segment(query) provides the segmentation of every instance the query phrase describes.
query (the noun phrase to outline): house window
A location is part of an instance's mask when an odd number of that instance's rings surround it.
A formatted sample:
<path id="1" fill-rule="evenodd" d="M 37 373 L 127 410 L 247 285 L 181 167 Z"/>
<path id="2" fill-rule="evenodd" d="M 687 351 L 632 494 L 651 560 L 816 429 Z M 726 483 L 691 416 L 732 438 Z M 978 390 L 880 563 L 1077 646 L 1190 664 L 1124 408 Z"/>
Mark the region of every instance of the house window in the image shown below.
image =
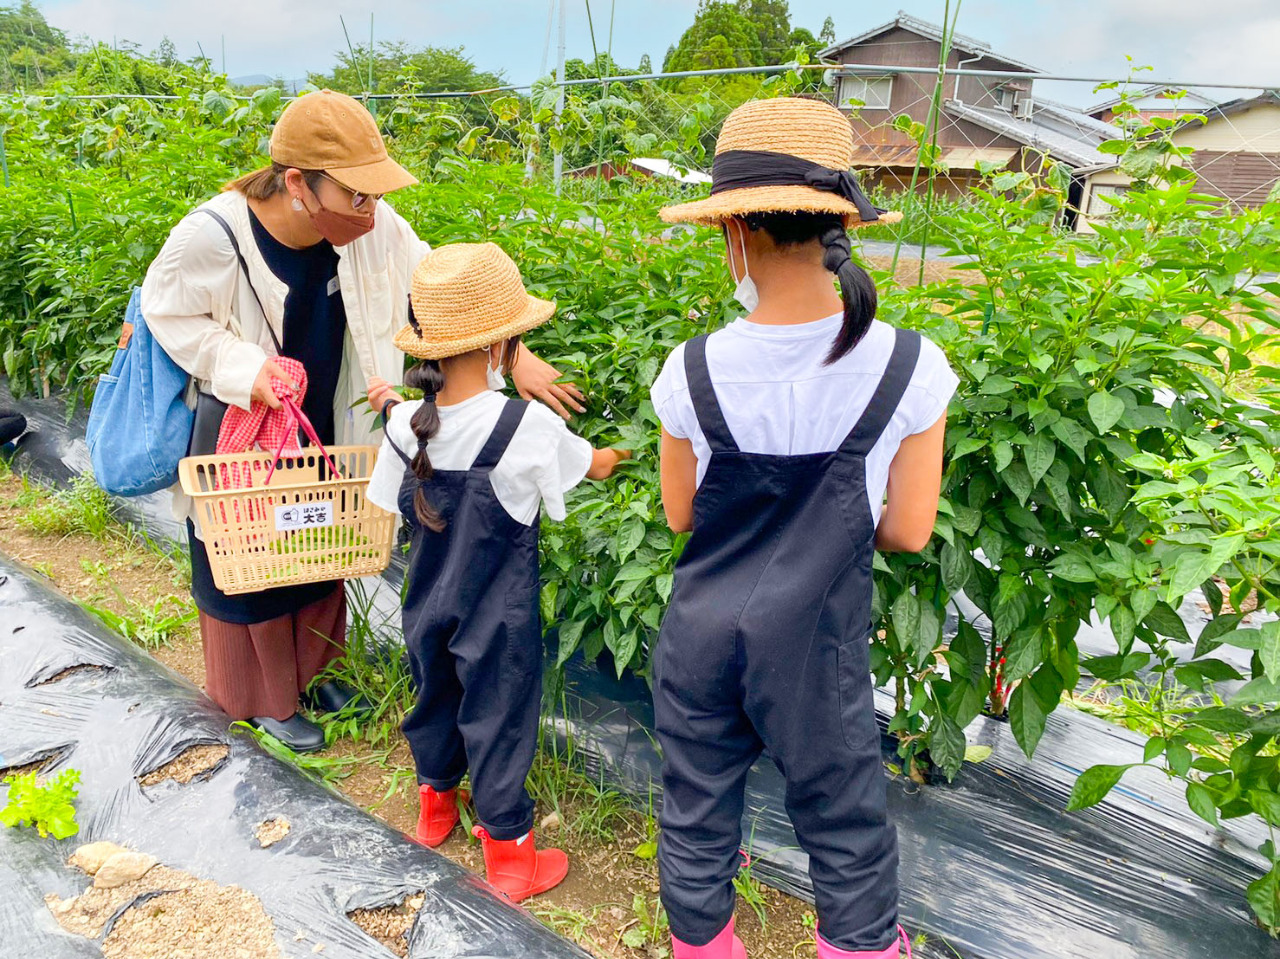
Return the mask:
<path id="1" fill-rule="evenodd" d="M 992 92 L 998 106 L 1002 109 L 1009 112 L 1014 112 L 1018 97 L 1018 92 L 1015 88 L 1005 85 L 997 88 Z"/>
<path id="2" fill-rule="evenodd" d="M 1115 212 L 1115 207 L 1106 202 L 1102 197 L 1118 198 L 1122 197 L 1129 192 L 1130 187 L 1126 185 L 1095 184 L 1091 191 L 1088 216 L 1096 218 L 1107 216 Z"/>
<path id="3" fill-rule="evenodd" d="M 848 109 L 854 108 L 861 104 L 864 109 L 889 110 L 891 101 L 893 76 L 876 77 L 872 76 L 846 76 L 839 79 L 839 106 Z"/>

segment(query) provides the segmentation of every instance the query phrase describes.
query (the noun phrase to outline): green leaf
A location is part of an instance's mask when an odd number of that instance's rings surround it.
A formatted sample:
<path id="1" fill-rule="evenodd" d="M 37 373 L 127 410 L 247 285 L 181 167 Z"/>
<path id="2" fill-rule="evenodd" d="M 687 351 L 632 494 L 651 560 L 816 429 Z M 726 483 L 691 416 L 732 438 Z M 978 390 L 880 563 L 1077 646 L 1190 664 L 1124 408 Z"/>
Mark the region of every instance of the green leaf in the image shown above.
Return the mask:
<path id="1" fill-rule="evenodd" d="M 1280 682 L 1280 621 L 1272 621 L 1263 625 L 1260 630 L 1262 644 L 1258 652 L 1267 679 L 1274 683 Z"/>
<path id="2" fill-rule="evenodd" d="M 983 395 L 999 395 L 1013 391 L 1017 385 L 1011 379 L 999 374 L 991 374 L 983 380 L 979 388 L 979 393 Z"/>
<path id="3" fill-rule="evenodd" d="M 973 559 L 967 548 L 957 547 L 950 543 L 943 543 L 940 555 L 940 563 L 943 581 L 947 590 L 953 594 L 962 591 L 967 584 L 972 573 Z"/>
<path id="4" fill-rule="evenodd" d="M 657 842 L 653 840 L 649 840 L 640 844 L 634 849 L 633 854 L 636 858 L 648 861 L 656 858 L 658 849 Z"/>
<path id="5" fill-rule="evenodd" d="M 616 555 L 619 561 L 625 561 L 639 546 L 645 538 L 646 528 L 644 521 L 638 517 L 632 516 L 623 522 L 618 534 Z"/>
<path id="6" fill-rule="evenodd" d="M 1137 623 L 1143 623 L 1155 607 L 1158 600 L 1155 592 L 1151 589 L 1138 589 L 1129 596 L 1129 604 L 1133 611 Z"/>
<path id="7" fill-rule="evenodd" d="M 908 589 L 904 589 L 893 602 L 891 609 L 891 620 L 895 631 L 904 648 L 914 649 L 919 633 L 921 616 L 919 599 Z"/>
<path id="8" fill-rule="evenodd" d="M 1280 863 L 1272 866 L 1271 870 L 1261 878 L 1250 883 L 1246 890 L 1247 899 L 1256 916 L 1269 930 L 1280 926 Z"/>
<path id="9" fill-rule="evenodd" d="M 1076 779 L 1065 811 L 1069 812 L 1087 808 L 1097 804 L 1109 793 L 1120 780 L 1124 773 L 1136 764 L 1110 765 L 1095 765 L 1086 770 Z"/>
<path id="10" fill-rule="evenodd" d="M 1165 738 L 1158 736 L 1150 737 L 1144 747 L 1144 762 L 1148 763 L 1152 761 L 1163 753 L 1166 745 Z"/>
<path id="11" fill-rule="evenodd" d="M 1142 620 L 1143 624 L 1151 628 L 1158 634 L 1169 638 L 1179 643 L 1190 643 L 1191 640 L 1185 624 L 1176 611 L 1169 605 L 1159 601 Z"/>
<path id="12" fill-rule="evenodd" d="M 1280 825 L 1280 795 L 1274 792 L 1258 789 L 1253 789 L 1248 792 L 1248 800 L 1252 808 L 1269 823 L 1273 825 Z"/>
<path id="13" fill-rule="evenodd" d="M 1215 538 L 1209 551 L 1192 551 L 1181 554 L 1177 560 L 1166 591 L 1166 599 L 1171 603 L 1179 600 L 1214 574 L 1226 562 L 1239 552 L 1244 543 L 1244 534 L 1235 534 Z"/>
<path id="14" fill-rule="evenodd" d="M 1185 777 L 1190 770 L 1193 757 L 1189 748 L 1181 742 L 1171 740 L 1166 746 L 1165 754 L 1170 768 L 1177 776 Z"/>
<path id="15" fill-rule="evenodd" d="M 1086 461 L 1086 449 L 1088 442 L 1092 437 L 1079 423 L 1074 420 L 1064 417 L 1051 424 L 1050 429 L 1054 434 L 1082 463 Z"/>
<path id="16" fill-rule="evenodd" d="M 1250 727 L 1251 720 L 1249 716 L 1238 709 L 1227 707 L 1208 707 L 1202 709 L 1194 710 L 1188 714 L 1186 721 L 1190 724 L 1210 730 L 1229 733 L 1242 732 Z"/>
<path id="17" fill-rule="evenodd" d="M 992 445 L 995 469 L 997 473 L 1003 472 L 1013 460 L 1014 452 L 1011 444 L 1006 441 L 1000 441 Z"/>
<path id="18" fill-rule="evenodd" d="M 1109 621 L 1118 646 L 1123 653 L 1128 653 L 1134 640 L 1136 628 L 1136 618 L 1133 612 L 1124 604 L 1120 604 L 1112 611 Z"/>
<path id="19" fill-rule="evenodd" d="M 1032 437 L 1030 442 L 1024 449 L 1024 456 L 1032 481 L 1033 485 L 1038 484 L 1052 465 L 1056 456 L 1056 446 L 1046 433 L 1037 433 Z"/>
<path id="20" fill-rule="evenodd" d="M 1146 666 L 1150 659 L 1150 653 L 1138 651 L 1123 656 L 1118 654 L 1090 658 L 1081 662 L 1081 666 L 1096 678 L 1108 682 L 1116 682 L 1133 675 L 1137 670 Z"/>
<path id="21" fill-rule="evenodd" d="M 1093 394 L 1089 399 L 1087 405 L 1090 416 L 1099 433 L 1107 433 L 1114 427 L 1124 413 L 1125 407 L 1123 400 L 1109 393 L 1100 391 Z"/>
<path id="22" fill-rule="evenodd" d="M 1252 705 L 1272 705 L 1280 702 L 1280 685 L 1264 676 L 1252 680 L 1229 698 L 1229 705 L 1239 706 Z"/>
<path id="23" fill-rule="evenodd" d="M 1056 557 L 1048 566 L 1051 573 L 1069 582 L 1078 583 L 1096 582 L 1097 577 L 1087 556 L 1079 552 L 1065 552 Z"/>
<path id="24" fill-rule="evenodd" d="M 1030 628 L 1018 631 L 1004 649 L 1004 674 L 1008 680 L 1013 681 L 1026 677 L 1044 661 L 1044 636 L 1039 628 Z"/>
<path id="25" fill-rule="evenodd" d="M 1010 700 L 1009 713 L 1010 724 L 1016 741 L 1028 758 L 1032 758 L 1045 729 L 1046 715 L 1027 682 L 1022 682 L 1016 687 Z"/>
<path id="26" fill-rule="evenodd" d="M 556 665 L 562 667 L 579 647 L 586 624 L 586 620 L 577 620 L 564 623 L 558 629 L 558 649 Z"/>
<path id="27" fill-rule="evenodd" d="M 1194 782 L 1188 782 L 1186 790 L 1186 798 L 1189 806 L 1193 812 L 1212 826 L 1217 827 L 1218 821 L 1216 806 L 1212 793 L 1202 784 Z"/>
<path id="28" fill-rule="evenodd" d="M 943 712 L 930 727 L 931 735 L 929 746 L 930 757 L 943 771 L 949 779 L 953 778 L 962 766 L 965 755 L 966 743 L 964 733 L 951 717 Z"/>
<path id="29" fill-rule="evenodd" d="M 992 755 L 993 751 L 992 747 L 987 745 L 971 745 L 966 748 L 964 754 L 964 761 L 975 764 L 979 764 L 985 761 Z"/>

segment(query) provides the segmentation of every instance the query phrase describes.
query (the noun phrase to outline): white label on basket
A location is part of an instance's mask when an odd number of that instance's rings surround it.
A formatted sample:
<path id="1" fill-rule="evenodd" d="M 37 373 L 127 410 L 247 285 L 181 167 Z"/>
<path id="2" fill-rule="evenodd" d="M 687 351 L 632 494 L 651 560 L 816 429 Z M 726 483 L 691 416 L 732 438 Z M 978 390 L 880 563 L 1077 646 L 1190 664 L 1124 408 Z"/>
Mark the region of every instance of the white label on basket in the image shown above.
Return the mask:
<path id="1" fill-rule="evenodd" d="M 308 503 L 301 503 L 293 505 L 279 506 L 275 508 L 275 526 L 277 531 L 289 531 L 314 527 L 328 527 L 333 525 L 333 502 Z"/>

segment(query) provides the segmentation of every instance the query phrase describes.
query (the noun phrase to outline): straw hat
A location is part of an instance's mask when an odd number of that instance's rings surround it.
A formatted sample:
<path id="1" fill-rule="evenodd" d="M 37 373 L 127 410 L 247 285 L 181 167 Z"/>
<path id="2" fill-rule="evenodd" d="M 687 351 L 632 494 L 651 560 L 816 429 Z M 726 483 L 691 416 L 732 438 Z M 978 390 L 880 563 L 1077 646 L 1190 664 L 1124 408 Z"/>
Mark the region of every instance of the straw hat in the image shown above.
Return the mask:
<path id="1" fill-rule="evenodd" d="M 352 192 L 381 195 L 418 183 L 416 179 L 390 157 L 375 120 L 362 104 L 350 96 L 326 89 L 299 96 L 286 107 L 273 128 L 269 150 L 272 160 L 284 166 L 323 171 Z"/>
<path id="2" fill-rule="evenodd" d="M 515 262 L 494 243 L 460 243 L 441 246 L 422 259 L 412 276 L 411 321 L 394 336 L 395 347 L 419 359 L 440 359 L 483 348 L 527 331 L 547 321 L 555 311 L 555 303 L 528 295 Z"/>
<path id="3" fill-rule="evenodd" d="M 809 212 L 843 214 L 848 228 L 898 222 L 902 214 L 880 211 L 879 219 L 864 219 L 854 201 L 835 188 L 837 180 L 845 194 L 858 189 L 850 171 L 853 153 L 852 130 L 847 116 L 825 102 L 799 98 L 776 98 L 749 102 L 733 110 L 726 118 L 716 145 L 716 164 L 713 170 L 712 196 L 706 199 L 663 208 L 659 214 L 665 222 L 685 222 L 714 226 L 731 217 L 756 212 Z M 804 176 L 795 176 L 793 185 L 727 186 L 722 173 L 728 166 L 726 159 L 736 159 L 739 169 L 754 162 L 762 173 L 768 172 L 767 157 L 725 157 L 742 151 L 779 155 L 793 166 L 816 165 L 831 183 L 833 189 L 820 189 L 805 184 Z"/>

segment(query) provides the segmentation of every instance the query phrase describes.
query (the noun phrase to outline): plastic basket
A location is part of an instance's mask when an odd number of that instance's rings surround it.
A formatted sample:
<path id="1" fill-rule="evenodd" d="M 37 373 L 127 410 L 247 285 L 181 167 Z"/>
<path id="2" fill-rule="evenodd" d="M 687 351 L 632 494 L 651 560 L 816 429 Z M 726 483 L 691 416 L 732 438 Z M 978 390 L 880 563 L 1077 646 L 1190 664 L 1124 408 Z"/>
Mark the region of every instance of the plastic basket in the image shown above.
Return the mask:
<path id="1" fill-rule="evenodd" d="M 215 585 L 226 594 L 239 594 L 304 583 L 379 574 L 388 565 L 396 528 L 396 516 L 371 503 L 365 494 L 378 452 L 376 445 L 307 447 L 297 458 L 259 451 L 186 457 L 179 464 L 179 479 L 184 492 L 193 499 Z"/>

